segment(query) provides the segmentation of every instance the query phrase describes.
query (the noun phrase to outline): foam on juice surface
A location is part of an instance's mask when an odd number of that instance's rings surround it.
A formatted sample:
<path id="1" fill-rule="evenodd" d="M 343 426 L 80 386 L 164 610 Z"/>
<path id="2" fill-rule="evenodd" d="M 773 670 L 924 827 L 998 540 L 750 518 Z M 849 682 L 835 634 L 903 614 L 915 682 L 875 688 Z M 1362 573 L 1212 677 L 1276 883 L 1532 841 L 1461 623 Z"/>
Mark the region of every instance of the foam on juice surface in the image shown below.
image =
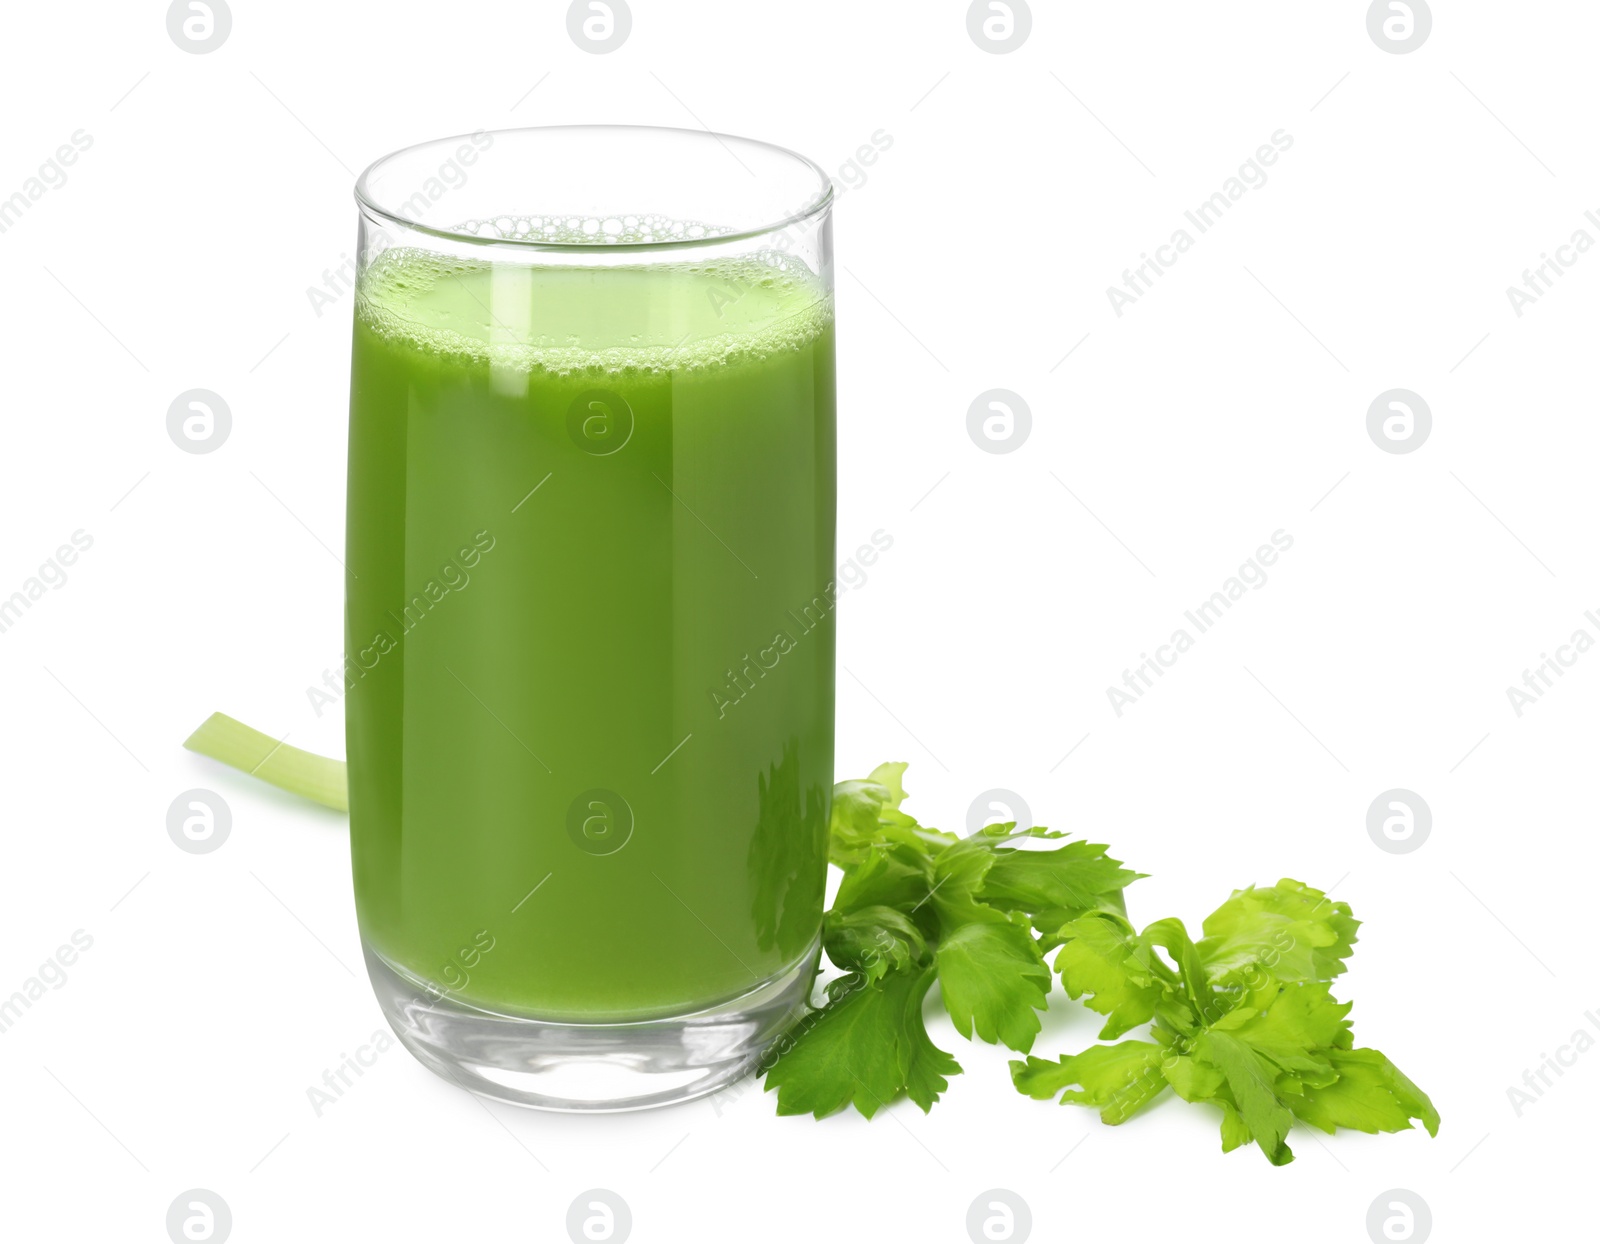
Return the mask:
<path id="1" fill-rule="evenodd" d="M 832 323 L 832 302 L 816 276 L 802 262 L 776 251 L 712 260 L 585 266 L 540 264 L 536 252 L 527 261 L 460 259 L 412 248 L 395 247 L 381 253 L 363 273 L 357 290 L 356 315 L 366 326 L 411 348 L 487 362 L 494 366 L 559 373 L 692 370 L 802 348 Z M 629 237 L 661 227 L 664 217 L 614 218 Z M 521 224 L 542 230 L 536 237 L 566 238 L 544 233 L 541 218 L 513 217 L 492 226 L 495 235 Z"/>

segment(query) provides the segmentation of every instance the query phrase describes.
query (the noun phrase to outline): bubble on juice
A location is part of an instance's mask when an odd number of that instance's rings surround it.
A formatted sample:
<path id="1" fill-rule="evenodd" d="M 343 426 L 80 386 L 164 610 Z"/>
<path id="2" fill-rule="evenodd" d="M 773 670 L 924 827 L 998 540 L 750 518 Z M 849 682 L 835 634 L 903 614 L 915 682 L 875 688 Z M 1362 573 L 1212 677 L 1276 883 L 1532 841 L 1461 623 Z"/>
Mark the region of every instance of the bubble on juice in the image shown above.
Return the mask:
<path id="1" fill-rule="evenodd" d="M 833 322 L 832 299 L 806 263 L 782 251 L 768 250 L 742 256 L 665 264 L 612 266 L 583 270 L 591 279 L 599 271 L 655 281 L 641 292 L 651 314 L 648 332 L 617 328 L 617 341 L 598 346 L 573 333 L 557 303 L 566 293 L 556 288 L 539 308 L 549 313 L 544 327 L 507 324 L 506 313 L 491 310 L 499 270 L 517 271 L 505 262 L 452 257 L 405 247 L 392 247 L 373 258 L 360 276 L 355 304 L 359 321 L 413 349 L 489 362 L 493 367 L 564 374 L 690 371 L 804 348 Z M 524 229 L 528 238 L 581 233 L 587 218 L 503 217 L 479 223 L 493 231 Z M 641 236 L 663 218 L 642 215 L 593 219 L 593 238 Z M 677 307 L 690 327 L 678 340 L 665 340 L 654 316 L 667 306 Z M 578 270 L 542 267 L 534 262 L 529 279 L 572 278 Z M 592 296 L 592 291 L 573 289 L 575 297 Z"/>

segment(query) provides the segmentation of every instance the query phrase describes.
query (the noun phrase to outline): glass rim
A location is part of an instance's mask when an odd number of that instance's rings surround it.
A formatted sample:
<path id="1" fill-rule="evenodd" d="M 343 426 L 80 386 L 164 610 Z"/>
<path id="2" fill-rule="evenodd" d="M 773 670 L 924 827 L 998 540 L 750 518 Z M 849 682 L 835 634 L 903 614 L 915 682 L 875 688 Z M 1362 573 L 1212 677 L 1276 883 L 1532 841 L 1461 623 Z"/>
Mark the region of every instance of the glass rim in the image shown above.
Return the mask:
<path id="1" fill-rule="evenodd" d="M 442 240 L 490 248 L 501 247 L 574 254 L 660 252 L 677 251 L 749 240 L 819 217 L 829 209 L 837 196 L 832 178 L 815 161 L 791 149 L 762 140 L 704 129 L 626 124 L 579 124 L 573 125 L 509 127 L 424 140 L 387 153 L 370 163 L 355 181 L 354 196 L 362 211 L 387 223 Z M 489 237 L 452 228 L 441 228 L 412 220 L 379 202 L 370 181 L 388 164 L 425 149 L 470 141 L 478 133 L 497 139 L 510 134 L 557 133 L 581 133 L 680 135 L 698 139 L 709 137 L 727 149 L 730 141 L 781 155 L 809 170 L 817 180 L 816 192 L 803 206 L 783 217 L 751 227 L 699 237 L 630 243 L 595 241 L 553 241 L 541 238 Z"/>

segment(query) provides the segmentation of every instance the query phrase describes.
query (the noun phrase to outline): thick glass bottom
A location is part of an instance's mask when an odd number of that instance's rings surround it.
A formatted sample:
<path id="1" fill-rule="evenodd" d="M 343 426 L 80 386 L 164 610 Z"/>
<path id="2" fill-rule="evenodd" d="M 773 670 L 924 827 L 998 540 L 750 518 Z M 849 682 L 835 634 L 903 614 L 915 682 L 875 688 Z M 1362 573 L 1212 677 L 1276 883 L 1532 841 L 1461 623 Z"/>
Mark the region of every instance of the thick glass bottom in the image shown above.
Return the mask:
<path id="1" fill-rule="evenodd" d="M 429 1069 L 461 1087 L 496 1100 L 537 1109 L 564 1112 L 617 1112 L 676 1104 L 713 1093 L 753 1071 L 763 1052 L 805 1012 L 820 951 L 816 943 L 794 966 L 742 996 L 706 1010 L 648 1021 L 586 1024 L 553 1022 L 483 1010 L 457 1000 L 395 965 L 363 942 L 366 963 L 381 1009 L 403 1045 Z"/>

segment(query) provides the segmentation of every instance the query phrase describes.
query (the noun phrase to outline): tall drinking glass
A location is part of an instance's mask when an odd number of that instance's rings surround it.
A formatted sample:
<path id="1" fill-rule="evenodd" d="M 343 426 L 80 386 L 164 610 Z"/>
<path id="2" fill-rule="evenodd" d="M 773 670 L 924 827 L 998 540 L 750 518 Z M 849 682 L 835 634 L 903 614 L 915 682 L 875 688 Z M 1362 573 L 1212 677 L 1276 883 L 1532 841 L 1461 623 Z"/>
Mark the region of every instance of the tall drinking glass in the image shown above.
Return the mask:
<path id="1" fill-rule="evenodd" d="M 707 1093 L 743 1074 L 804 1004 L 816 963 L 825 877 L 834 713 L 835 377 L 829 180 L 814 163 L 774 146 L 710 133 L 653 128 L 562 127 L 477 134 L 422 144 L 380 160 L 362 175 L 350 414 L 345 678 L 354 884 L 368 971 L 389 1023 L 422 1063 L 465 1087 L 504 1100 L 561 1110 L 613 1110 L 662 1104 Z"/>

